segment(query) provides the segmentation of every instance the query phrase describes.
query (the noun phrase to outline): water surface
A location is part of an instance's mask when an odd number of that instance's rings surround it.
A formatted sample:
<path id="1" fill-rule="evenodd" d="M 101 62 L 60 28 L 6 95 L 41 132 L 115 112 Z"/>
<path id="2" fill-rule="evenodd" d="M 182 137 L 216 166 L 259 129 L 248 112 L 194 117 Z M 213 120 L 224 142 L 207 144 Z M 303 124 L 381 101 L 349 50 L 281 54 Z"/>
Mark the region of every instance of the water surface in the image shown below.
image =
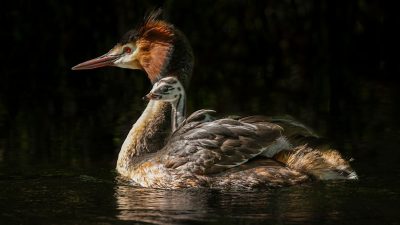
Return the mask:
<path id="1" fill-rule="evenodd" d="M 36 162 L 36 164 L 15 169 L 12 164 L 2 165 L 0 176 L 0 219 L 3 224 L 129 224 L 133 222 L 141 224 L 302 224 L 399 224 L 398 203 L 400 199 L 399 169 L 383 165 L 368 165 L 363 162 L 355 163 L 355 167 L 360 175 L 360 181 L 341 181 L 314 182 L 297 186 L 274 189 L 261 189 L 243 192 L 219 191 L 206 189 L 166 190 L 139 188 L 120 180 L 109 163 L 93 163 L 80 169 L 57 164 Z"/>

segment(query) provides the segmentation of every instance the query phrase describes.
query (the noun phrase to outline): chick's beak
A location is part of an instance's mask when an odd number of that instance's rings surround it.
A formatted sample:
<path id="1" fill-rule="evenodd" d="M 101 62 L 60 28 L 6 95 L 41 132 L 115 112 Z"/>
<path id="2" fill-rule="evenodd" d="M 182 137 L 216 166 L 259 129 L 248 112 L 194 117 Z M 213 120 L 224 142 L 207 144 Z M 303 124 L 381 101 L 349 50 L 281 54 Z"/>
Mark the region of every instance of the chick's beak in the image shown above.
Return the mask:
<path id="1" fill-rule="evenodd" d="M 152 92 L 148 93 L 145 97 L 144 95 L 143 99 L 151 100 L 156 99 L 156 100 L 161 98 L 161 96 L 153 93 Z"/>
<path id="2" fill-rule="evenodd" d="M 72 66 L 72 70 L 84 70 L 97 68 L 109 66 L 113 66 L 115 61 L 122 57 L 124 55 L 123 53 L 119 51 L 119 46 L 116 46 L 107 53 L 99 57 L 83 62 L 73 67 Z"/>

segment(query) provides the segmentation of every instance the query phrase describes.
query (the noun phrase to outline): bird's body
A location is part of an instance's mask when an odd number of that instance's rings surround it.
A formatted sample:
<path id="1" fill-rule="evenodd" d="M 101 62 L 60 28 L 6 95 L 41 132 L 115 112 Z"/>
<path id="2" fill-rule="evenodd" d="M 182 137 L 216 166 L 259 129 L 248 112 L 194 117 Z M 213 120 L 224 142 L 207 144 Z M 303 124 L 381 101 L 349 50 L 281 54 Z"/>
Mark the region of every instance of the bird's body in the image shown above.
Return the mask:
<path id="1" fill-rule="evenodd" d="M 145 187 L 162 188 L 184 188 L 197 187 L 232 188 L 275 187 L 285 185 L 290 185 L 303 182 L 309 179 L 307 175 L 297 172 L 278 163 L 264 157 L 256 158 L 270 147 L 276 144 L 277 140 L 281 135 L 282 127 L 260 120 L 255 117 L 247 117 L 239 119 L 225 119 L 206 121 L 209 111 L 201 110 L 195 112 L 180 125 L 171 135 L 163 148 L 153 153 L 149 153 L 132 157 L 127 157 L 129 151 L 124 151 L 125 143 L 121 151 L 117 168 L 120 173 L 138 185 Z M 138 133 L 137 127 L 145 126 L 150 121 L 139 119 L 133 128 Z M 120 159 L 135 159 L 134 162 L 120 164 Z M 156 100 L 150 100 L 149 105 L 155 104 Z M 132 144 L 131 149 L 137 149 Z"/>
<path id="2" fill-rule="evenodd" d="M 336 154 L 315 150 L 303 145 L 287 149 L 277 147 L 287 131 L 282 124 L 273 123 L 268 118 L 256 116 L 232 119 L 228 118 L 210 121 L 207 116 L 209 111 L 197 111 L 183 121 L 184 116 L 179 114 L 182 108 L 174 108 L 172 115 L 170 102 L 159 101 L 154 99 L 149 101 L 148 105 L 140 117 L 133 126 L 123 144 L 119 154 L 116 168 L 119 174 L 143 187 L 167 188 L 204 187 L 227 188 L 245 188 L 290 185 L 301 183 L 311 178 L 324 179 L 345 179 L 356 178 L 356 175 L 349 177 L 353 172 L 347 161 L 343 160 L 337 151 L 332 151 Z M 167 22 L 157 19 L 158 13 L 153 13 L 145 21 L 138 30 L 128 32 L 118 44 L 106 54 L 98 58 L 77 65 L 73 69 L 90 69 L 106 66 L 115 66 L 132 69 L 140 69 L 145 71 L 153 85 L 165 77 L 175 77 L 183 88 L 187 88 L 192 73 L 194 60 L 191 48 L 183 33 Z M 335 176 L 323 176 L 329 172 Z"/>

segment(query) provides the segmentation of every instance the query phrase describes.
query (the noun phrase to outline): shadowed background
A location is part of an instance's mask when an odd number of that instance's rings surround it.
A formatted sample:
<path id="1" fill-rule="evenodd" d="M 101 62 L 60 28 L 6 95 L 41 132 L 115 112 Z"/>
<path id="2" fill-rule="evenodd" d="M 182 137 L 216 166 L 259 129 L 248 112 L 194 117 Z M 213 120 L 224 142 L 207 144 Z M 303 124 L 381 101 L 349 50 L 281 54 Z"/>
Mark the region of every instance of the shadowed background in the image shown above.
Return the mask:
<path id="1" fill-rule="evenodd" d="M 324 0 L 212 1 L 131 1 L 127 0 L 84 2 L 42 0 L 44 1 L 14 1 L 0 8 L 1 41 L 0 70 L 0 219 L 5 224 L 44 223 L 61 224 L 101 224 L 119 223 L 124 220 L 152 223 L 198 222 L 225 223 L 253 223 L 338 224 L 358 222 L 362 224 L 398 224 L 398 210 L 390 205 L 398 204 L 399 170 L 399 130 L 400 96 L 396 79 L 400 74 L 398 54 L 398 37 L 392 32 L 400 27 L 399 19 L 393 11 L 394 7 L 377 0 L 333 1 Z M 359 183 L 321 183 L 255 194 L 200 192 L 172 192 L 157 190 L 136 189 L 116 182 L 113 170 L 119 149 L 127 133 L 146 105 L 140 98 L 152 88 L 144 72 L 110 68 L 85 71 L 70 71 L 71 67 L 83 61 L 102 55 L 112 47 L 126 31 L 135 27 L 149 10 L 162 6 L 164 17 L 183 31 L 192 45 L 196 59 L 195 69 L 188 94 L 188 112 L 203 108 L 216 109 L 220 115 L 240 114 L 290 115 L 308 125 L 343 153 L 347 159 L 354 158 L 353 166 L 361 178 Z"/>
<path id="2" fill-rule="evenodd" d="M 163 4 L 153 1 L 120 1 L 92 4 L 88 3 L 43 1 L 39 3 L 31 1 L 19 1 L 2 9 L 2 47 L 0 75 L 0 163 L 5 164 L 9 161 L 22 167 L 37 162 L 58 162 L 72 166 L 83 166 L 98 160 L 108 161 L 112 165 L 121 144 L 131 126 L 146 105 L 141 98 L 151 87 L 143 72 L 110 68 L 87 71 L 70 71 L 73 65 L 102 54 L 112 47 L 127 30 L 135 27 L 149 9 L 163 6 L 165 17 L 185 33 L 193 47 L 196 58 L 195 70 L 188 95 L 189 112 L 201 108 L 215 108 L 221 115 L 238 114 L 291 115 L 307 124 L 323 136 L 331 138 L 339 149 L 358 160 L 366 158 L 373 162 L 399 159 L 397 148 L 400 134 L 398 129 L 399 97 L 394 77 L 399 75 L 399 64 L 394 56 L 394 46 L 398 41 L 388 32 L 398 21 L 387 12 L 388 7 L 377 1 L 351 1 L 338 3 L 334 1 L 203 1 L 199 2 L 181 1 L 167 1 Z M 396 156 L 387 158 L 387 153 Z"/>

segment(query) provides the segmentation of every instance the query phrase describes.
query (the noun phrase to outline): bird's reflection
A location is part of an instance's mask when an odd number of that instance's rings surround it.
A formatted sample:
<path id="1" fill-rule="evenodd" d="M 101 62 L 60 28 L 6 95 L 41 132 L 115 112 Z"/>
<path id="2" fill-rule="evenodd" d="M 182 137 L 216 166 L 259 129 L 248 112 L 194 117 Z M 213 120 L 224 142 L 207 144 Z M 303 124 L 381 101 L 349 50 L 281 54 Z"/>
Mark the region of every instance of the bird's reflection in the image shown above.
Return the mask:
<path id="1" fill-rule="evenodd" d="M 118 214 L 118 219 L 125 220 L 138 221 L 155 224 L 174 224 L 177 222 L 189 221 L 190 220 L 203 221 L 207 220 L 207 210 L 207 199 L 208 191 L 204 190 L 184 190 L 174 191 L 154 189 L 138 188 L 134 188 L 128 185 L 120 185 L 115 188 Z"/>
<path id="2" fill-rule="evenodd" d="M 300 224 L 312 221 L 317 222 L 326 219 L 330 219 L 335 220 L 340 218 L 340 208 L 343 202 L 334 202 L 335 196 L 324 194 L 333 192 L 331 188 L 317 192 L 313 191 L 311 187 L 294 187 L 278 190 L 261 190 L 249 192 L 231 192 L 210 190 L 206 189 L 186 190 L 165 190 L 141 188 L 136 188 L 129 185 L 120 185 L 115 186 L 115 194 L 117 206 L 117 218 L 121 220 L 137 221 L 155 224 L 179 224 L 191 222 L 208 223 L 222 223 L 243 221 L 244 222 L 254 222 L 259 223 L 283 221 Z M 325 205 L 320 205 L 322 200 Z"/>

